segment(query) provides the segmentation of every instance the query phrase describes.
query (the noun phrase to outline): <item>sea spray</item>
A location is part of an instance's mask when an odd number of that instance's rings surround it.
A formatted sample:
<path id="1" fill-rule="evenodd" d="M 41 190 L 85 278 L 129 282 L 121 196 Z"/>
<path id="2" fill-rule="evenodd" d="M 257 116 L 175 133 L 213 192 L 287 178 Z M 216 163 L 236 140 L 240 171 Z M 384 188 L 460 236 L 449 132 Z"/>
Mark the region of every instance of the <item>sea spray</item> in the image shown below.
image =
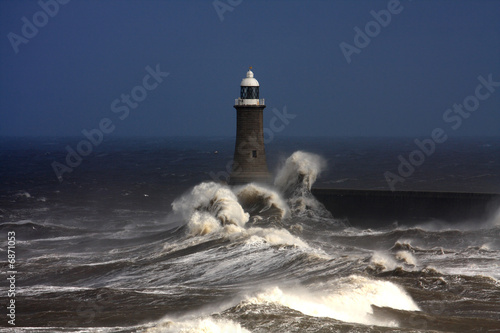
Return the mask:
<path id="1" fill-rule="evenodd" d="M 249 229 L 243 228 L 249 219 L 249 213 L 245 212 L 238 200 L 239 199 L 247 206 L 255 206 L 258 212 L 274 211 L 275 216 L 281 219 L 289 214 L 288 206 L 275 191 L 263 187 L 259 185 L 251 184 L 234 189 L 234 193 L 229 187 L 210 182 L 197 185 L 191 191 L 172 203 L 174 213 L 178 214 L 188 221 L 187 225 L 189 234 L 194 235 L 204 235 L 220 231 L 222 236 L 235 240 L 242 238 L 249 238 L 256 237 L 271 245 L 290 245 L 305 248 L 309 247 L 306 243 L 283 229 L 253 227 Z"/>
<path id="2" fill-rule="evenodd" d="M 500 207 L 498 207 L 498 208 L 492 215 L 489 219 L 486 224 L 486 227 L 500 227 Z"/>
<path id="3" fill-rule="evenodd" d="M 207 212 L 203 212 L 195 211 L 190 218 L 188 224 L 188 229 L 191 235 L 205 235 L 221 229 L 223 228 L 219 221 L 213 216 Z"/>
<path id="4" fill-rule="evenodd" d="M 301 151 L 296 151 L 286 161 L 284 165 L 278 172 L 274 182 L 276 188 L 285 196 L 293 214 L 297 216 L 301 216 L 331 218 L 331 214 L 327 211 L 321 203 L 317 201 L 311 193 L 312 186 L 320 174 L 326 167 L 326 162 L 321 156 L 314 154 Z"/>
<path id="5" fill-rule="evenodd" d="M 416 259 L 411 252 L 407 251 L 398 251 L 396 254 L 396 259 L 400 260 L 407 264 L 408 265 L 413 266 L 417 266 L 417 261 Z"/>
<path id="6" fill-rule="evenodd" d="M 232 224 L 242 228 L 249 220 L 250 214 L 261 216 L 274 216 L 281 220 L 291 215 L 330 218 L 331 214 L 314 197 L 310 191 L 312 186 L 321 172 L 326 166 L 325 160 L 318 155 L 305 152 L 297 151 L 288 158 L 275 179 L 276 190 L 252 183 L 243 186 L 231 187 L 213 182 L 204 182 L 196 186 L 188 193 L 175 200 L 172 204 L 173 212 L 188 221 L 188 230 L 195 235 L 204 235 L 220 229 L 220 227 Z M 286 203 L 282 198 L 280 193 L 284 194 L 287 199 Z"/>
<path id="7" fill-rule="evenodd" d="M 184 195 L 172 203 L 173 212 L 180 215 L 188 221 L 188 227 L 193 234 L 205 234 L 214 230 L 217 226 L 215 222 L 218 221 L 222 226 L 232 224 L 242 227 L 249 221 L 249 214 L 245 212 L 239 203 L 236 196 L 229 187 L 212 182 L 204 182 L 194 187 L 189 193 Z"/>
<path id="8" fill-rule="evenodd" d="M 292 194 L 294 192 L 298 189 L 306 189 L 310 191 L 312 186 L 320 174 L 326 167 L 326 161 L 321 156 L 314 154 L 301 151 L 296 151 L 287 159 L 284 166 L 279 170 L 274 182 L 275 186 L 281 190 L 286 195 Z"/>
<path id="9" fill-rule="evenodd" d="M 394 270 L 397 266 L 398 268 L 398 263 L 393 259 L 389 253 L 382 252 L 378 251 L 374 252 L 370 260 L 370 268 L 376 271 L 387 271 Z"/>
<path id="10" fill-rule="evenodd" d="M 397 251 L 394 255 L 389 252 L 377 251 L 374 252 L 370 259 L 370 263 L 368 269 L 369 271 L 378 272 L 382 272 L 391 271 L 400 268 L 407 270 L 414 270 L 417 265 L 417 260 L 410 251 L 401 250 L 403 251 Z"/>

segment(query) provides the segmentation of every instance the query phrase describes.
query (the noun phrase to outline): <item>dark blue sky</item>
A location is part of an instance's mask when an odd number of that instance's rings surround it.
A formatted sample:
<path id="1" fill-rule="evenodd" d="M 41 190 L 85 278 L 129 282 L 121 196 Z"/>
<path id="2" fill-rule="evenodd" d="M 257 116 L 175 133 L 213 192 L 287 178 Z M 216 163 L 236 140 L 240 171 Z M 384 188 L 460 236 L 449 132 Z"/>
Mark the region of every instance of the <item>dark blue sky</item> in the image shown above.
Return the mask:
<path id="1" fill-rule="evenodd" d="M 137 1 L 126 0 L 92 1 L 72 0 L 63 5 L 53 0 L 43 0 L 52 16 L 42 13 L 40 3 L 33 1 L 0 1 L 1 61 L 0 92 L 0 135 L 81 135 L 82 130 L 96 128 L 103 118 L 109 118 L 115 127 L 111 135 L 201 135 L 230 136 L 235 134 L 234 100 L 239 94 L 239 83 L 250 65 L 261 85 L 261 97 L 266 99 L 266 125 L 271 120 L 273 107 L 297 115 L 280 134 L 318 136 L 429 136 L 433 129 L 441 127 L 450 135 L 500 135 L 500 87 L 480 88 L 481 100 L 474 97 L 481 77 L 500 82 L 500 1 L 403 0 L 365 1 L 291 1 L 219 0 L 215 4 L 226 4 L 230 9 L 219 15 L 212 1 Z M 351 55 L 349 64 L 339 45 L 343 42 L 355 46 L 355 26 L 364 31 L 368 22 L 370 43 Z M 385 27 L 369 22 L 376 20 L 369 12 L 385 10 L 390 6 L 394 12 Z M 443 118 L 447 109 L 465 101 L 474 112 L 447 114 L 448 122 Z M 145 80 L 150 91 L 143 88 L 148 65 L 153 71 L 159 63 L 160 72 L 168 72 L 169 76 Z M 134 91 L 140 102 L 129 107 L 119 98 Z M 28 28 L 35 22 L 40 26 L 36 34 Z M 111 105 L 117 98 L 115 109 L 122 107 L 120 112 L 113 112 Z"/>

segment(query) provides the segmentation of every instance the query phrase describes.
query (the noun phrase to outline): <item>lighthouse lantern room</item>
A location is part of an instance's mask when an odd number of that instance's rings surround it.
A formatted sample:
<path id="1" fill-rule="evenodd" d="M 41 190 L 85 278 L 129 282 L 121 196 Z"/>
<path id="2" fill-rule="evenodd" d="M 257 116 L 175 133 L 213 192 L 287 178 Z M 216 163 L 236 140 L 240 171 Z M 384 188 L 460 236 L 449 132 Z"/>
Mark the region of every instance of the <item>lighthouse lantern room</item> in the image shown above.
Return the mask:
<path id="1" fill-rule="evenodd" d="M 240 98 L 236 99 L 235 105 L 264 105 L 264 99 L 259 99 L 259 83 L 254 77 L 254 73 L 251 71 L 252 67 L 251 66 L 246 74 L 246 77 L 242 79 L 240 86 Z"/>

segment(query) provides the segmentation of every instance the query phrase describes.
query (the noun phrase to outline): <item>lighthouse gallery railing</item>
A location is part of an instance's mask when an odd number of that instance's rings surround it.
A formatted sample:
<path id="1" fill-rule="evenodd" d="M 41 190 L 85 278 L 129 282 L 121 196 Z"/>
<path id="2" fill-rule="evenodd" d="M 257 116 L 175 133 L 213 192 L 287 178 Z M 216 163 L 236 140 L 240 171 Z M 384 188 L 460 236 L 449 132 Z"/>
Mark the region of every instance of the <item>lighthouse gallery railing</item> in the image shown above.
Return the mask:
<path id="1" fill-rule="evenodd" d="M 265 99 L 245 99 L 237 98 L 239 99 L 235 99 L 235 105 L 265 105 Z"/>

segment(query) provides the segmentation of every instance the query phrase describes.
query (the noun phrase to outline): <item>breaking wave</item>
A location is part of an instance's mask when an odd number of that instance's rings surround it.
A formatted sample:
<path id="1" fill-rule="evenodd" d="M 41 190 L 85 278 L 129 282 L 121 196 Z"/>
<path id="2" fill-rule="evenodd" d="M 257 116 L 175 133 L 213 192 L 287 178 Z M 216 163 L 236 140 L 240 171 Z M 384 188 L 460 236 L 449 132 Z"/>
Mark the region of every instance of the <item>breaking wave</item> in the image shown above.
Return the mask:
<path id="1" fill-rule="evenodd" d="M 372 256 L 370 260 L 370 268 L 371 268 L 377 271 L 387 271 L 394 270 L 397 266 L 398 268 L 398 264 L 389 254 L 377 251 Z"/>
<path id="2" fill-rule="evenodd" d="M 207 242 L 203 237 L 186 239 L 185 242 L 204 242 L 202 247 L 207 249 L 219 242 L 231 241 L 227 248 L 234 249 L 233 258 L 229 257 L 223 266 L 217 266 L 212 270 L 200 267 L 200 273 L 204 279 L 218 281 L 221 275 L 228 278 L 236 270 L 245 270 L 245 265 L 241 265 L 239 251 L 252 253 L 250 257 L 255 259 L 256 252 L 262 257 L 267 250 L 272 259 L 276 252 L 290 246 L 294 248 L 289 255 L 301 257 L 303 253 L 319 253 L 322 260 L 331 260 L 328 255 L 317 251 L 293 232 L 301 233 L 299 226 L 303 216 L 331 219 L 331 214 L 315 199 L 310 190 L 326 163 L 320 156 L 300 151 L 291 155 L 277 175 L 274 188 L 255 184 L 233 187 L 213 182 L 204 182 L 198 185 L 172 203 L 173 212 L 187 222 L 186 229 L 189 236 L 202 236 L 211 234 L 216 238 Z M 278 305 L 314 317 L 326 317 L 346 322 L 397 327 L 399 323 L 393 318 L 387 318 L 375 313 L 372 306 L 385 307 L 407 311 L 419 311 L 419 307 L 401 287 L 389 281 L 374 280 L 363 276 L 353 275 L 301 288 L 287 288 L 276 286 L 252 293 L 228 311 L 251 305 Z M 164 320 L 148 332 L 249 332 L 238 323 L 227 319 L 201 316 L 191 320 Z M 400 244 L 387 253 L 375 252 L 370 260 L 377 271 L 387 272 L 401 266 L 416 266 L 413 249 Z M 258 261 L 252 264 L 267 267 L 268 263 Z M 287 260 L 278 265 L 289 265 Z"/>
<path id="3" fill-rule="evenodd" d="M 290 211 L 287 204 L 276 191 L 266 188 L 261 185 L 251 183 L 234 189 L 239 202 L 246 210 L 252 214 L 267 215 L 272 215 L 277 216 L 281 219 L 289 217 Z"/>
<path id="4" fill-rule="evenodd" d="M 362 276 L 353 275 L 322 286 L 325 289 L 313 291 L 305 289 L 301 290 L 296 288 L 289 290 L 276 287 L 269 288 L 253 297 L 248 298 L 246 302 L 253 304 L 278 304 L 300 312 L 306 315 L 317 317 L 327 317 L 347 322 L 359 323 L 369 325 L 379 325 L 393 327 L 397 327 L 398 323 L 390 319 L 373 316 L 372 305 L 410 311 L 419 311 L 419 308 L 409 295 L 400 287 L 388 281 L 373 280 Z"/>
<path id="5" fill-rule="evenodd" d="M 284 245 L 295 246 L 301 248 L 309 248 L 309 245 L 298 237 L 293 235 L 285 229 L 265 228 L 251 228 L 247 230 L 246 229 L 245 234 L 250 236 L 250 238 L 247 242 L 247 244 L 264 241 L 271 245 Z"/>
<path id="6" fill-rule="evenodd" d="M 293 193 L 302 192 L 305 190 L 311 190 L 312 186 L 320 174 L 326 167 L 326 161 L 321 156 L 314 154 L 301 151 L 297 151 L 290 156 L 286 161 L 283 167 L 279 171 L 275 179 L 275 186 L 281 190 L 285 195 L 289 196 Z"/>
<path id="7" fill-rule="evenodd" d="M 326 163 L 321 156 L 300 151 L 292 154 L 278 173 L 275 182 L 275 189 L 252 183 L 242 186 L 230 187 L 226 185 L 213 182 L 204 182 L 196 186 L 189 192 L 174 201 L 172 207 L 174 214 L 180 215 L 186 222 L 190 235 L 206 235 L 223 229 L 232 232 L 241 232 L 252 215 L 258 218 L 271 217 L 278 221 L 295 216 L 303 216 L 331 218 L 331 214 L 315 199 L 310 190 Z"/>
<path id="8" fill-rule="evenodd" d="M 312 186 L 321 173 L 326 167 L 326 162 L 321 156 L 314 154 L 301 151 L 297 151 L 290 156 L 285 162 L 284 166 L 279 170 L 274 183 L 276 188 L 285 196 L 293 214 L 301 216 L 332 218 L 331 214 L 326 210 L 322 204 L 315 199 L 311 192 Z"/>
<path id="9" fill-rule="evenodd" d="M 417 261 L 411 252 L 402 250 L 395 253 L 394 258 L 390 253 L 378 251 L 374 252 L 374 253 L 370 259 L 369 269 L 379 272 L 383 272 L 392 271 L 398 268 L 413 269 L 417 266 Z"/>
<path id="10" fill-rule="evenodd" d="M 243 210 L 242 206 L 238 203 L 238 199 L 229 187 L 212 182 L 204 182 L 194 187 L 190 193 L 186 194 L 172 203 L 173 212 L 180 215 L 188 221 L 188 228 L 192 234 L 202 235 L 207 234 L 219 229 L 223 226 L 231 224 L 236 226 L 243 227 L 248 221 L 250 215 Z"/>
<path id="11" fill-rule="evenodd" d="M 417 261 L 416 259 L 411 252 L 405 251 L 398 251 L 396 254 L 396 258 L 399 260 L 403 261 L 406 264 L 412 266 L 417 266 Z"/>

